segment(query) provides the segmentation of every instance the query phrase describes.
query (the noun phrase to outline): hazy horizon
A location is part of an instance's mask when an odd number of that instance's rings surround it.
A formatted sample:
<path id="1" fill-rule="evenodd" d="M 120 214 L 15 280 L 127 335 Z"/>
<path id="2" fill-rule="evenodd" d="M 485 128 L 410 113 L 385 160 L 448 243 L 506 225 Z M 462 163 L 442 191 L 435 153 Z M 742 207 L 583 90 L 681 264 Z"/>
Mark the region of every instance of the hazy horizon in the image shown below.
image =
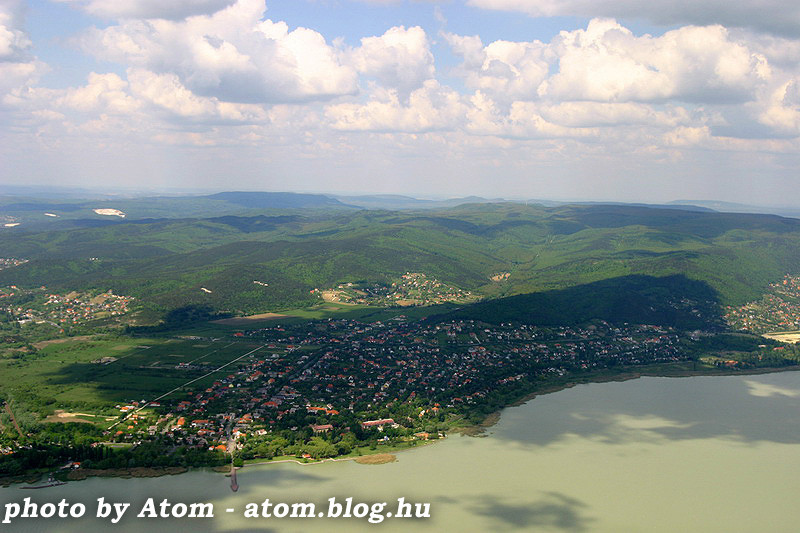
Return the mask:
<path id="1" fill-rule="evenodd" d="M 661 206 L 695 206 L 735 212 L 760 212 L 792 217 L 800 216 L 800 204 L 760 204 L 729 202 L 713 199 L 695 199 L 677 198 L 666 202 L 626 201 L 611 199 L 548 198 L 532 198 L 504 197 L 488 198 L 475 195 L 432 195 L 408 193 L 372 193 L 365 191 L 357 191 L 341 193 L 322 190 L 239 190 L 220 188 L 134 188 L 109 188 L 101 190 L 76 187 L 49 187 L 37 185 L 19 186 L 0 186 L 0 197 L 17 198 L 31 197 L 52 200 L 64 199 L 81 200 L 89 200 L 96 199 L 106 201 L 151 197 L 170 197 L 203 196 L 226 192 L 252 192 L 306 194 L 343 198 L 397 197 L 420 201 L 443 202 L 473 198 L 494 202 L 528 203 L 543 202 L 547 204 L 623 204 Z"/>

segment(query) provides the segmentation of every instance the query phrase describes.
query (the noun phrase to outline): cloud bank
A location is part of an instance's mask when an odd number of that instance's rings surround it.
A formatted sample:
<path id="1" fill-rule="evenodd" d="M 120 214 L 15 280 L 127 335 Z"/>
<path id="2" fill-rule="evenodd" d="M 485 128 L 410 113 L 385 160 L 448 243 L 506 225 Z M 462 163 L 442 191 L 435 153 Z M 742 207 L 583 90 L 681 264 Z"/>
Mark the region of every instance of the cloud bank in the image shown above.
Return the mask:
<path id="1" fill-rule="evenodd" d="M 688 25 L 706 26 L 719 24 L 729 27 L 739 27 L 788 36 L 800 36 L 800 3 L 782 0 L 757 0 L 749 2 L 731 2 L 727 0 L 653 0 L 646 2 L 639 0 L 468 0 L 468 4 L 485 9 L 522 12 L 534 17 L 547 16 L 609 17 L 647 20 L 661 26 Z"/>
<path id="2" fill-rule="evenodd" d="M 384 162 L 436 161 L 430 171 L 459 156 L 473 162 L 474 173 L 500 167 L 521 176 L 526 168 L 545 168 L 566 161 L 563 172 L 590 172 L 616 164 L 640 168 L 691 165 L 704 169 L 720 155 L 787 176 L 800 146 L 800 40 L 730 27 L 719 16 L 703 19 L 700 12 L 714 11 L 718 4 L 708 1 L 672 20 L 675 5 L 657 1 L 627 13 L 664 22 L 692 22 L 657 35 L 638 35 L 613 17 L 621 2 L 470 0 L 473 5 L 488 9 L 517 10 L 533 15 L 599 14 L 582 28 L 562 31 L 548 41 L 492 40 L 444 31 L 432 35 L 421 26 L 393 26 L 347 43 L 316 30 L 269 19 L 264 0 L 208 0 L 197 2 L 67 0 L 81 9 L 114 22 L 81 31 L 74 39 L 82 51 L 102 62 L 119 66 L 114 72 L 90 72 L 81 86 L 53 89 L 37 82 L 47 67 L 32 54 L 19 3 L 2 0 L 0 7 L 0 107 L 6 118 L 2 134 L 12 147 L 57 152 L 96 139 L 104 151 L 159 150 L 162 146 L 220 148 L 276 168 L 290 166 L 289 156 L 308 163 L 307 172 L 334 168 L 357 153 L 365 170 Z M 754 6 L 729 8 L 724 17 L 744 21 Z M 800 7 L 775 6 L 791 21 Z M 765 30 L 755 15 L 749 24 L 734 25 Z M 445 47 L 450 59 L 444 63 L 438 56 Z"/>

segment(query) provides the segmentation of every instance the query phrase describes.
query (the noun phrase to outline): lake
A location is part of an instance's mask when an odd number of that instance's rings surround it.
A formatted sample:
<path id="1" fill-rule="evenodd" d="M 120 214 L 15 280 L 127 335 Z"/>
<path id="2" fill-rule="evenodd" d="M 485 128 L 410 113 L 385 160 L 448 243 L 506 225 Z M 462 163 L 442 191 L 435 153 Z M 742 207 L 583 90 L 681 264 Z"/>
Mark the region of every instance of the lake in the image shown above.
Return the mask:
<path id="1" fill-rule="evenodd" d="M 132 503 L 113 531 L 262 531 L 287 532 L 322 531 L 443 531 L 474 532 L 497 531 L 612 532 L 794 532 L 800 529 L 800 475 L 800 371 L 769 374 L 725 377 L 643 378 L 629 381 L 581 385 L 544 396 L 503 411 L 500 421 L 482 437 L 450 436 L 446 441 L 398 454 L 398 462 L 381 465 L 360 465 L 351 461 L 302 466 L 283 464 L 248 467 L 238 472 L 239 492 L 231 493 L 228 479 L 219 473 L 201 472 L 151 479 L 94 479 L 41 490 L 0 489 L 0 504 L 19 502 L 27 496 L 38 502 L 82 502 L 87 506 L 84 518 L 46 519 L 17 519 L 0 527 L 8 531 L 109 531 L 109 519 L 95 519 L 97 500 Z M 398 498 L 430 504 L 430 519 L 387 518 L 376 525 L 364 518 L 243 518 L 246 503 L 270 500 L 274 513 L 277 503 L 313 502 L 318 511 L 327 511 L 330 497 L 343 504 L 348 496 L 365 511 L 378 502 L 389 502 L 375 516 L 396 511 Z M 214 504 L 214 518 L 136 518 L 148 497 L 175 503 L 209 502 Z"/>

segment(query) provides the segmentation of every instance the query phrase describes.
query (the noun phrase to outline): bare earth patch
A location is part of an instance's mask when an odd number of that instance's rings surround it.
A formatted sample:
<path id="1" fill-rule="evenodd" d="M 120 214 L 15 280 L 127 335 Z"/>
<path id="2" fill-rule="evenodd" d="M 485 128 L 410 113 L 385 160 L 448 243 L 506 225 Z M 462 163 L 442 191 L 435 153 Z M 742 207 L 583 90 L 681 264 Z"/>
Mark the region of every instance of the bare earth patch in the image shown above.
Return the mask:
<path id="1" fill-rule="evenodd" d="M 328 303 L 334 303 L 338 305 L 349 306 L 354 306 L 358 304 L 350 302 L 344 301 L 341 295 L 341 291 L 331 290 L 321 291 L 321 296 L 323 300 Z"/>
<path id="2" fill-rule="evenodd" d="M 354 461 L 360 464 L 374 465 L 383 464 L 394 462 L 398 459 L 394 454 L 383 453 L 379 454 L 358 457 Z"/>
<path id="3" fill-rule="evenodd" d="M 774 333 L 763 334 L 763 337 L 787 343 L 798 343 L 800 340 L 800 332 L 778 332 Z"/>
<path id="4" fill-rule="evenodd" d="M 248 325 L 254 322 L 266 320 L 272 320 L 289 317 L 287 315 L 276 313 L 263 313 L 244 317 L 230 318 L 211 321 L 212 323 L 233 326 L 241 326 Z"/>
<path id="5" fill-rule="evenodd" d="M 94 417 L 95 415 L 80 413 L 72 413 L 61 410 L 56 410 L 54 414 L 45 418 L 43 422 L 54 423 L 63 423 L 74 422 L 91 424 L 92 422 L 78 417 L 83 416 L 89 416 Z"/>
<path id="6" fill-rule="evenodd" d="M 337 295 L 336 291 L 333 291 L 330 290 L 326 291 L 322 291 L 321 294 L 322 299 L 326 302 L 333 302 L 338 303 L 339 301 L 338 295 Z"/>
<path id="7" fill-rule="evenodd" d="M 40 349 L 52 344 L 56 344 L 75 341 L 82 341 L 89 340 L 95 337 L 92 335 L 84 335 L 78 336 L 42 341 L 32 344 L 35 348 Z"/>
<path id="8" fill-rule="evenodd" d="M 108 298 L 109 296 L 106 294 L 101 294 L 97 296 L 96 296 L 90 300 L 91 303 L 97 305 L 103 304 Z"/>

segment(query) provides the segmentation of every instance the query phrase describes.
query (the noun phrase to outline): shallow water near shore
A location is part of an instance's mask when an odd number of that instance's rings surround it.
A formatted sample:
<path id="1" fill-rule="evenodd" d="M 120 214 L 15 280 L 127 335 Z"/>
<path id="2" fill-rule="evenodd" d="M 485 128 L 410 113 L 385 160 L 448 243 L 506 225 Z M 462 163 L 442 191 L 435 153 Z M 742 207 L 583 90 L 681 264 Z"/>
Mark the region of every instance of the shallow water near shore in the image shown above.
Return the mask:
<path id="1" fill-rule="evenodd" d="M 231 492 L 228 478 L 218 473 L 202 472 L 148 479 L 93 479 L 35 491 L 20 490 L 18 486 L 0 490 L 0 506 L 28 497 L 37 502 L 82 502 L 87 508 L 83 519 L 16 519 L 2 526 L 7 531 L 96 531 L 155 532 L 188 529 L 196 531 L 455 531 L 658 532 L 691 531 L 704 532 L 797 531 L 800 526 L 800 486 L 795 465 L 800 464 L 800 371 L 771 374 L 727 377 L 644 378 L 622 382 L 587 384 L 539 397 L 523 405 L 505 409 L 499 421 L 481 437 L 450 436 L 446 441 L 397 454 L 398 462 L 379 465 L 362 465 L 349 461 L 311 465 L 281 464 L 246 467 L 238 472 L 239 492 Z M 430 503 L 430 518 L 412 519 L 387 518 L 375 525 L 364 518 L 243 518 L 246 503 L 281 503 L 313 502 L 316 513 L 329 511 L 329 497 L 345 507 L 348 496 L 373 512 L 373 520 L 397 511 L 397 500 Z M 214 518 L 136 518 L 148 498 L 175 503 L 210 502 L 214 507 Z M 117 525 L 95 517 L 98 498 L 132 504 Z M 371 506 L 387 502 L 382 510 Z"/>

